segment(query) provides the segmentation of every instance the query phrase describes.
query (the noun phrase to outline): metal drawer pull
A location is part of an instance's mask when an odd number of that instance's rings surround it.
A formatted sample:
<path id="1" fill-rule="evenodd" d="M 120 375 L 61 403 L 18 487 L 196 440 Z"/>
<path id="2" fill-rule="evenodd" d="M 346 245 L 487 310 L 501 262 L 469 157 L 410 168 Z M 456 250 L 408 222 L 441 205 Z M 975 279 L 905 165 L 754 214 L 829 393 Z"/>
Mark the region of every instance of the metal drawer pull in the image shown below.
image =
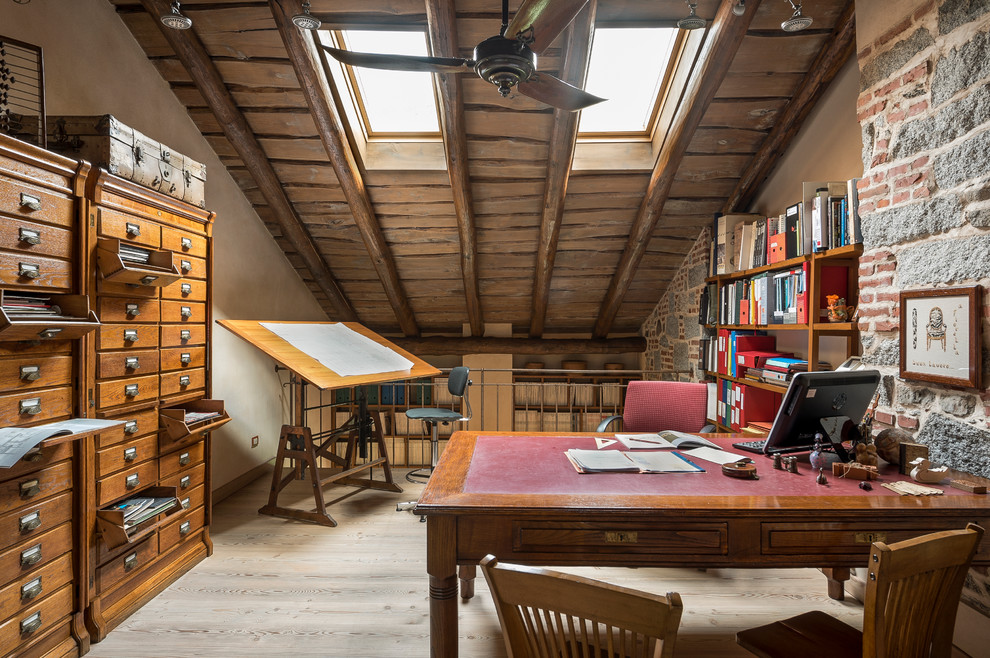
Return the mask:
<path id="1" fill-rule="evenodd" d="M 20 374 L 20 379 L 27 381 L 37 381 L 40 377 L 40 367 L 36 365 L 30 365 L 26 366 L 21 366 L 19 370 Z"/>
<path id="2" fill-rule="evenodd" d="M 191 294 L 192 290 L 191 284 L 187 283 L 183 283 L 179 285 L 181 294 L 186 295 Z"/>
<path id="3" fill-rule="evenodd" d="M 135 552 L 125 556 L 123 565 L 125 573 L 131 570 L 137 566 L 138 556 L 136 552 Z"/>
<path id="4" fill-rule="evenodd" d="M 40 511 L 36 511 L 19 518 L 19 531 L 22 533 L 28 532 L 37 528 L 41 525 Z"/>
<path id="5" fill-rule="evenodd" d="M 183 271 L 187 272 L 191 270 L 192 268 L 191 262 L 186 260 L 180 260 L 180 267 Z"/>
<path id="6" fill-rule="evenodd" d="M 148 275 L 140 279 L 140 283 L 144 285 L 149 285 L 158 279 L 158 276 Z"/>
<path id="7" fill-rule="evenodd" d="M 39 629 L 42 625 L 41 611 L 38 611 L 20 622 L 20 630 L 21 634 L 29 634 Z"/>
<path id="8" fill-rule="evenodd" d="M 128 384 L 130 385 L 125 385 L 124 390 L 125 396 L 132 397 L 139 395 L 139 384 Z"/>
<path id="9" fill-rule="evenodd" d="M 20 496 L 23 498 L 29 498 L 34 496 L 41 492 L 40 483 L 38 479 L 32 479 L 19 484 Z"/>
<path id="10" fill-rule="evenodd" d="M 41 412 L 41 397 L 37 398 L 33 398 L 19 401 L 19 411 L 21 414 L 36 415 Z"/>
<path id="11" fill-rule="evenodd" d="M 191 505 L 191 502 L 189 497 L 185 497 L 187 498 L 182 499 L 180 504 L 183 509 L 189 509 Z"/>
<path id="12" fill-rule="evenodd" d="M 140 315 L 140 309 L 138 303 L 127 303 L 125 306 L 125 311 L 128 316 L 135 317 Z"/>
<path id="13" fill-rule="evenodd" d="M 38 211 L 42 209 L 41 198 L 39 197 L 24 193 L 20 193 L 20 205 L 34 211 Z"/>
<path id="14" fill-rule="evenodd" d="M 184 236 L 181 240 L 181 245 L 182 249 L 192 249 L 192 239 Z"/>
<path id="15" fill-rule="evenodd" d="M 63 328 L 47 328 L 38 333 L 39 338 L 44 339 L 53 339 L 57 337 L 61 332 Z"/>
<path id="16" fill-rule="evenodd" d="M 140 369 L 139 357 L 125 357 L 125 369 Z"/>
<path id="17" fill-rule="evenodd" d="M 191 339 L 191 331 L 189 330 L 180 330 L 180 340 L 185 341 L 187 341 Z"/>
<path id="18" fill-rule="evenodd" d="M 190 483 L 190 476 L 184 476 L 180 479 L 179 484 L 180 489 L 184 489 L 188 487 Z"/>
<path id="19" fill-rule="evenodd" d="M 26 566 L 33 565 L 39 562 L 43 558 L 42 550 L 42 546 L 40 543 L 21 552 L 20 557 L 20 562 L 21 566 Z"/>
<path id="20" fill-rule="evenodd" d="M 180 356 L 180 362 L 184 364 L 188 364 L 191 363 L 191 353 L 181 353 Z"/>
<path id="21" fill-rule="evenodd" d="M 191 307 L 182 306 L 180 309 L 180 315 L 184 318 L 188 318 L 192 317 L 192 312 Z"/>
<path id="22" fill-rule="evenodd" d="M 178 462 L 180 466 L 188 465 L 191 461 L 189 452 L 185 452 L 180 455 Z"/>
<path id="23" fill-rule="evenodd" d="M 23 456 L 21 457 L 21 461 L 30 463 L 34 463 L 38 462 L 42 460 L 43 456 L 42 450 L 40 446 L 37 446 L 33 448 Z"/>
<path id="24" fill-rule="evenodd" d="M 139 478 L 139 474 L 134 474 L 128 475 L 125 479 L 125 488 L 131 489 L 137 487 L 140 483 Z"/>
<path id="25" fill-rule="evenodd" d="M 182 386 L 186 386 L 190 385 L 190 378 L 188 375 L 184 375 L 179 378 L 179 385 Z"/>
<path id="26" fill-rule="evenodd" d="M 21 596 L 22 600 L 29 600 L 37 597 L 43 591 L 42 581 L 42 577 L 39 577 L 21 586 Z"/>
<path id="27" fill-rule="evenodd" d="M 132 330 L 124 330 L 124 340 L 128 342 L 134 342 L 138 340 L 138 334 L 137 330 L 130 329 Z"/>
<path id="28" fill-rule="evenodd" d="M 136 237 L 141 235 L 141 229 L 140 225 L 129 222 L 125 224 L 125 228 L 127 235 Z"/>
<path id="29" fill-rule="evenodd" d="M 135 460 L 137 456 L 137 447 L 129 447 L 124 450 L 123 458 L 125 462 L 130 462 Z"/>
<path id="30" fill-rule="evenodd" d="M 36 245 L 42 243 L 40 231 L 28 229 L 21 227 L 18 231 L 19 241 L 32 245 Z"/>
<path id="31" fill-rule="evenodd" d="M 19 276 L 24 278 L 35 279 L 40 276 L 40 266 L 36 264 L 20 262 L 19 265 Z"/>
<path id="32" fill-rule="evenodd" d="M 134 434 L 139 430 L 137 421 L 133 420 L 125 421 L 124 434 Z"/>
<path id="33" fill-rule="evenodd" d="M 179 529 L 179 533 L 181 537 L 189 533 L 191 529 L 191 524 L 189 521 L 185 521 L 180 524 Z"/>

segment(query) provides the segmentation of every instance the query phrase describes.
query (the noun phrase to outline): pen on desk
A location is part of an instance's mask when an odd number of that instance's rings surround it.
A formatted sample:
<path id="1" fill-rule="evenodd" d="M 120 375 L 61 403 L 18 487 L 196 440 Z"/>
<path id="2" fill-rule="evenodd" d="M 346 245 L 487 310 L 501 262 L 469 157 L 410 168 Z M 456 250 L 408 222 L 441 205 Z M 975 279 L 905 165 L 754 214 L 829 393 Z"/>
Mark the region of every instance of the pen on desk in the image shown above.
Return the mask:
<path id="1" fill-rule="evenodd" d="M 705 469 L 699 466 L 679 452 L 674 452 L 673 454 L 680 458 L 701 472 L 705 472 Z"/>

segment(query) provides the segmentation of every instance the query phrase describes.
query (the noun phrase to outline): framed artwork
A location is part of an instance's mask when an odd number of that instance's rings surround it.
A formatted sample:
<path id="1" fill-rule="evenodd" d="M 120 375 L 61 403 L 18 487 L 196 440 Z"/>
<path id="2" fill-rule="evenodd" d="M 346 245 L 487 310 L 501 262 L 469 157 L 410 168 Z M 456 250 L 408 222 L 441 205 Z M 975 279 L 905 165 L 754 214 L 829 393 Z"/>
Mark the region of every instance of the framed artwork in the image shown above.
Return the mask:
<path id="1" fill-rule="evenodd" d="M 900 376 L 904 378 L 979 389 L 981 382 L 981 286 L 968 287 L 906 291 L 900 294 Z"/>

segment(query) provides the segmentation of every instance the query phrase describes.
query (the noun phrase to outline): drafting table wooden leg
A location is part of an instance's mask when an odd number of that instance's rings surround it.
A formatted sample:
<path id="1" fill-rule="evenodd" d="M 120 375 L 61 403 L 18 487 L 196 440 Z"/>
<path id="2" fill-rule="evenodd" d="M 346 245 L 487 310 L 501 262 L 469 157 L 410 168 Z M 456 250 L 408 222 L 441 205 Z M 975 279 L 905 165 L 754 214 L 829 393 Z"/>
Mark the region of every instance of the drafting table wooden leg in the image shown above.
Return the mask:
<path id="1" fill-rule="evenodd" d="M 429 575 L 430 610 L 430 642 L 432 658 L 455 658 L 458 654 L 457 581 L 455 518 L 450 516 L 429 515 L 427 519 L 427 571 Z"/>
<path id="2" fill-rule="evenodd" d="M 382 427 L 380 413 L 376 410 L 367 412 L 373 421 L 373 439 L 379 450 L 379 456 L 375 459 L 362 465 L 355 465 L 357 457 L 356 453 L 358 436 L 356 432 L 352 432 L 349 437 L 342 466 L 350 472 L 354 473 L 366 470 L 370 473 L 367 478 L 355 478 L 348 475 L 340 474 L 330 480 L 340 484 L 396 492 L 402 492 L 401 488 L 393 479 L 389 462 L 387 448 L 381 428 Z M 375 466 L 381 466 L 385 477 L 384 481 L 375 480 L 371 478 L 370 470 Z"/>
<path id="3" fill-rule="evenodd" d="M 303 520 L 331 527 L 338 525 L 327 513 L 317 466 L 316 453 L 310 428 L 284 425 L 280 431 L 279 445 L 268 504 L 259 509 L 259 513 L 273 516 Z M 301 510 L 279 506 L 277 500 L 279 493 L 291 482 L 296 479 L 297 468 L 293 468 L 289 475 L 282 476 L 284 458 L 296 459 L 297 467 L 304 470 L 308 465 L 316 509 L 311 511 Z"/>

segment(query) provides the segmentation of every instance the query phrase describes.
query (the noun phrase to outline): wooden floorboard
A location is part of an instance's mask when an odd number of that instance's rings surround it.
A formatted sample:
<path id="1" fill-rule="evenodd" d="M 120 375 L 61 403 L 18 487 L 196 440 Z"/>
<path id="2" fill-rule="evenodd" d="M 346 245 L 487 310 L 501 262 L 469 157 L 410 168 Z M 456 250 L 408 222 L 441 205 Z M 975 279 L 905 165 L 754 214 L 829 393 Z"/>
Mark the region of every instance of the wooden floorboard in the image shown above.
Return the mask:
<path id="1" fill-rule="evenodd" d="M 328 500 L 341 497 L 329 508 L 339 527 L 329 528 L 256 514 L 266 501 L 269 481 L 263 477 L 214 507 L 213 554 L 92 647 L 91 658 L 147 658 L 191 656 L 336 656 L 352 658 L 412 658 L 429 656 L 429 607 L 425 557 L 425 525 L 408 512 L 395 512 L 396 502 L 417 498 L 422 486 L 403 482 L 404 494 L 336 487 L 327 488 Z M 809 610 L 823 610 L 860 628 L 863 608 L 856 602 L 838 602 L 827 599 L 825 578 L 814 569 L 737 570 L 577 568 L 565 570 L 658 593 L 679 591 L 685 606 L 676 653 L 680 658 L 749 656 L 734 643 L 734 632 Z M 466 658 L 505 658 L 495 611 L 480 573 L 475 598 L 459 605 L 460 655 Z M 308 484 L 300 482 L 285 488 L 279 503 L 307 509 L 313 506 Z"/>

